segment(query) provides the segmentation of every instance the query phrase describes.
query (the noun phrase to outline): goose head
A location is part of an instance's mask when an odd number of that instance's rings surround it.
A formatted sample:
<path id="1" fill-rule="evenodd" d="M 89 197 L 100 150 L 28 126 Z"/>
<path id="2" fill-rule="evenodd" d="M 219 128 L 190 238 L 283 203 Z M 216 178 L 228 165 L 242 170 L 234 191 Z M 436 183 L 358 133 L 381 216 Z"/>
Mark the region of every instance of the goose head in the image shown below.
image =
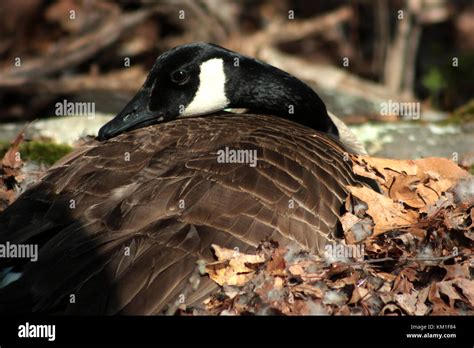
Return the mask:
<path id="1" fill-rule="evenodd" d="M 174 48 L 164 53 L 157 58 L 143 86 L 134 97 L 117 116 L 100 129 L 98 139 L 105 140 L 130 130 L 183 117 L 190 117 L 209 114 L 229 109 L 246 109 L 249 114 L 266 114 L 285 118 L 337 137 L 339 136 L 338 128 L 333 120 L 328 114 L 325 105 L 318 95 L 307 85 L 295 77 L 271 65 L 212 44 L 202 43 L 193 43 Z"/>

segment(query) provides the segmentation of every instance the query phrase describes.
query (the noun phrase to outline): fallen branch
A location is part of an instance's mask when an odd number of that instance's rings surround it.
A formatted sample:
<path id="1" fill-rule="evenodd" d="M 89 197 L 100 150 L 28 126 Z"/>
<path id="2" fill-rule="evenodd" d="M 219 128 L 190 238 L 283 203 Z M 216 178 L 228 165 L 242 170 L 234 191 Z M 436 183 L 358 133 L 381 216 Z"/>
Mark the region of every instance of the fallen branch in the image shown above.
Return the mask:
<path id="1" fill-rule="evenodd" d="M 41 79 L 62 71 L 68 68 L 74 67 L 93 57 L 100 51 L 116 42 L 121 36 L 123 32 L 128 31 L 135 26 L 141 23 L 153 13 L 153 9 L 145 9 L 130 13 L 126 13 L 122 15 L 114 11 L 105 19 L 103 24 L 98 29 L 84 35 L 70 39 L 65 39 L 59 42 L 56 47 L 50 54 L 28 60 L 23 63 L 21 67 L 17 67 L 6 69 L 0 72 L 0 87 L 9 87 L 21 85 L 33 80 Z"/>

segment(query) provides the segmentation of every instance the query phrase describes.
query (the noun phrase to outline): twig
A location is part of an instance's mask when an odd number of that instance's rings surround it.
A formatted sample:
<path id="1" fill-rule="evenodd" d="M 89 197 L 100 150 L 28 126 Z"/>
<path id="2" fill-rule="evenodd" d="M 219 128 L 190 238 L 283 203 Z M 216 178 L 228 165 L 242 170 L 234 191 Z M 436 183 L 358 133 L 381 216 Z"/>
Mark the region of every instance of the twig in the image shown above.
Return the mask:
<path id="1" fill-rule="evenodd" d="M 360 261 L 349 263 L 349 265 L 358 265 L 378 263 L 389 261 L 404 262 L 439 262 L 449 260 L 459 256 L 466 256 L 462 253 L 460 253 L 456 255 L 452 254 L 447 256 L 439 257 L 424 257 L 406 258 L 400 257 L 402 258 L 396 259 L 389 257 L 387 257 L 379 259 L 371 259 Z"/>
<path id="2" fill-rule="evenodd" d="M 353 14 L 351 6 L 342 6 L 336 10 L 326 14 L 308 19 L 302 20 L 285 20 L 287 21 L 278 20 L 272 21 L 268 27 L 250 36 L 243 37 L 236 35 L 230 39 L 228 45 L 230 48 L 249 55 L 255 56 L 262 47 L 276 46 L 278 43 L 299 40 L 316 33 L 332 29 L 339 23 L 349 20 Z"/>

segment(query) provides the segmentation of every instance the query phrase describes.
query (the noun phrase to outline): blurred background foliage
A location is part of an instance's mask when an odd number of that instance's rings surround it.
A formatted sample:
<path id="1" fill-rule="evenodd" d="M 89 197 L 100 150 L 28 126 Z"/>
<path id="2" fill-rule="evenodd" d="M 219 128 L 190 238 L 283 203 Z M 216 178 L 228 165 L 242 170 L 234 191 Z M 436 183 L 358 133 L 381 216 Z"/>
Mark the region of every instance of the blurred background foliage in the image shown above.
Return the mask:
<path id="1" fill-rule="evenodd" d="M 96 132 L 97 128 L 122 108 L 144 81 L 147 72 L 158 54 L 177 45 L 195 41 L 212 42 L 266 61 L 283 69 L 304 80 L 320 94 L 330 110 L 343 118 L 365 142 L 372 154 L 381 156 L 418 158 L 432 155 L 450 157 L 455 152 L 460 154 L 464 165 L 469 166 L 473 163 L 474 20 L 474 2 L 467 0 L 452 1 L 444 0 L 344 0 L 322 1 L 287 0 L 266 1 L 240 0 L 97 1 L 87 0 L 2 0 L 0 4 L 0 141 L 9 142 L 27 121 L 36 120 L 29 129 L 28 140 L 48 139 L 52 142 L 70 144 L 79 137 Z M 381 116 L 380 105 L 388 100 L 420 102 L 422 108 L 421 119 L 414 122 L 395 115 Z M 91 120 L 55 116 L 55 104 L 65 99 L 72 102 L 94 102 L 97 117 Z"/>

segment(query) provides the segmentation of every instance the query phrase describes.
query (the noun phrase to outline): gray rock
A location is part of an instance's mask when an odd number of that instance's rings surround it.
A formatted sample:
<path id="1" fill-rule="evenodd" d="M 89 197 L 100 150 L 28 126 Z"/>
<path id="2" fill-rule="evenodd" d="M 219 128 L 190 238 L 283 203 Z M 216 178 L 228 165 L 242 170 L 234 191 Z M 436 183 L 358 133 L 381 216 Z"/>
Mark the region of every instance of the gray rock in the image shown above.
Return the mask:
<path id="1" fill-rule="evenodd" d="M 458 125 L 450 125 L 424 124 L 417 122 L 399 122 L 395 123 L 369 123 L 362 125 L 354 125 L 349 127 L 364 144 L 371 156 L 401 159 L 414 159 L 428 157 L 443 157 L 455 160 L 461 158 L 463 154 L 470 152 L 474 149 L 474 132 L 467 132 Z"/>
<path id="2" fill-rule="evenodd" d="M 88 135 L 96 136 L 100 127 L 113 118 L 113 115 L 96 114 L 94 117 L 80 116 L 60 116 L 37 120 L 30 123 L 25 132 L 26 138 L 30 139 L 49 138 L 58 143 L 62 143 L 71 145 L 79 139 Z M 9 123 L 0 125 L 0 140 L 5 141 L 11 141 L 21 130 L 28 123 L 25 122 L 21 123 Z"/>

